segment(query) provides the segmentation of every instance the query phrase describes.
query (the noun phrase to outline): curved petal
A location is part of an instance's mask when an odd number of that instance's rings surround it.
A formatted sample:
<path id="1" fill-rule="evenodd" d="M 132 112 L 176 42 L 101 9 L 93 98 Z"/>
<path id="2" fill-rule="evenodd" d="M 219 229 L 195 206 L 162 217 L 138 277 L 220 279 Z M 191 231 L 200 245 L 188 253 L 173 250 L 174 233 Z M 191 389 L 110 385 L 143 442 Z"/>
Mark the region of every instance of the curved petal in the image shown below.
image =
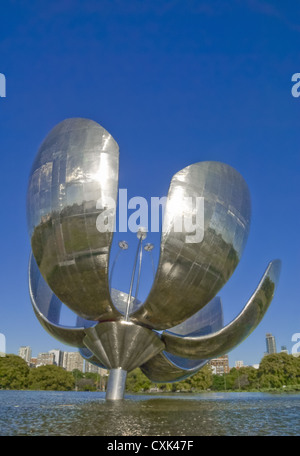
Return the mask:
<path id="1" fill-rule="evenodd" d="M 111 301 L 108 282 L 108 261 L 113 232 L 112 228 L 115 218 L 115 207 L 112 203 L 117 201 L 119 161 L 119 149 L 117 144 L 109 133 L 97 123 L 87 119 L 76 118 L 65 120 L 52 129 L 40 147 L 31 171 L 27 197 L 27 218 L 32 250 L 42 275 L 52 290 L 62 302 L 79 315 L 90 320 L 108 319 L 119 316 Z M 100 232 L 99 223 L 106 216 L 108 231 Z"/>
<path id="2" fill-rule="evenodd" d="M 82 357 L 87 361 L 96 366 L 101 368 L 106 369 L 104 365 L 100 363 L 100 362 L 96 356 L 87 348 L 86 347 L 84 348 L 79 348 L 79 352 Z"/>
<path id="3" fill-rule="evenodd" d="M 153 286 L 148 297 L 143 306 L 130 316 L 132 320 L 156 329 L 167 329 L 179 324 L 202 308 L 212 299 L 228 280 L 239 262 L 249 231 L 251 206 L 248 187 L 241 175 L 230 166 L 217 162 L 201 162 L 189 166 L 177 173 L 171 180 L 165 211 L 159 263 Z M 196 235 L 191 234 L 192 223 L 196 219 Z M 201 205 L 204 200 L 204 221 Z"/>
<path id="4" fill-rule="evenodd" d="M 192 375 L 199 371 L 208 361 L 204 359 L 192 360 L 187 358 L 183 358 L 165 351 L 160 353 L 141 366 L 141 370 L 151 381 L 158 382 L 170 382 L 179 381 Z M 215 297 L 212 301 L 190 318 L 176 327 L 171 328 L 168 332 L 175 334 L 180 334 L 181 336 L 204 335 L 221 329 L 223 325 L 223 315 L 221 301 L 220 297 Z"/>
<path id="5" fill-rule="evenodd" d="M 125 315 L 126 311 L 127 304 L 128 298 L 128 294 L 119 290 L 112 288 L 111 291 L 111 298 L 114 305 L 117 310 L 123 315 Z M 139 300 L 135 299 L 135 297 L 131 295 L 131 299 L 130 306 L 133 310 L 134 311 L 141 303 Z"/>
<path id="6" fill-rule="evenodd" d="M 29 265 L 29 292 L 32 305 L 36 316 L 43 328 L 52 336 L 61 342 L 65 344 L 77 347 L 84 347 L 83 340 L 85 336 L 84 327 L 82 326 L 72 327 L 60 325 L 59 322 L 62 304 L 60 300 L 55 296 L 41 275 L 38 267 L 33 255 L 31 253 Z"/>
<path id="7" fill-rule="evenodd" d="M 162 339 L 166 346 L 166 350 L 174 355 L 193 359 L 217 357 L 227 353 L 243 341 L 256 327 L 259 324 L 267 310 L 273 298 L 275 289 L 280 275 L 281 263 L 280 259 L 270 262 L 256 290 L 242 311 L 231 323 L 214 333 L 204 336 L 197 337 L 175 335 L 166 330 L 162 335 Z"/>
<path id="8" fill-rule="evenodd" d="M 142 371 L 151 381 L 160 383 L 169 382 L 175 382 L 180 381 L 195 374 L 197 372 L 209 361 L 207 360 L 199 360 L 193 367 L 187 368 L 189 367 L 183 368 L 178 365 L 170 360 L 165 352 L 163 352 L 158 354 L 140 367 Z"/>
<path id="9" fill-rule="evenodd" d="M 196 336 L 205 335 L 217 331 L 223 327 L 223 313 L 221 301 L 219 295 L 210 301 L 207 305 L 191 317 L 180 324 L 176 326 L 169 329 L 168 332 L 185 336 Z"/>

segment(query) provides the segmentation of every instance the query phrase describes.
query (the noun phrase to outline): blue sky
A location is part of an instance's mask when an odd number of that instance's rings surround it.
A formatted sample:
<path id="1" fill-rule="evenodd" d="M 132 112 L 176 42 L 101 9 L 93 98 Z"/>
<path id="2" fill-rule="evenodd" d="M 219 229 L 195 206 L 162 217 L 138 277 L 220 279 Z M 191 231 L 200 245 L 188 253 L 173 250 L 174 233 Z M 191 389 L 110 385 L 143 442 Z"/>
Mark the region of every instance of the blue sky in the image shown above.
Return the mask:
<path id="1" fill-rule="evenodd" d="M 227 163 L 237 169 L 247 181 L 252 197 L 252 222 L 248 242 L 239 266 L 220 294 L 223 304 L 225 323 L 231 321 L 240 311 L 256 287 L 269 261 L 280 257 L 283 263 L 281 278 L 276 295 L 263 321 L 247 340 L 229 354 L 230 364 L 243 359 L 245 364 L 258 363 L 265 352 L 265 334 L 270 331 L 276 338 L 277 348 L 284 344 L 291 352 L 293 334 L 300 332 L 299 284 L 299 140 L 300 98 L 291 97 L 292 75 L 300 70 L 300 4 L 295 0 L 287 2 L 246 0 L 242 1 L 93 1 L 64 0 L 43 2 L 33 1 L 8 1 L 1 4 L 0 31 L 0 72 L 6 75 L 7 97 L 0 98 L 1 222 L 2 260 L 0 264 L 1 296 L 0 332 L 6 336 L 7 352 L 16 354 L 20 345 L 31 345 L 34 354 L 57 347 L 70 350 L 47 335 L 34 316 L 28 294 L 27 269 L 30 247 L 27 231 L 25 203 L 29 171 L 40 143 L 54 125 L 68 117 L 85 117 L 97 121 L 113 135 L 120 147 L 120 188 L 128 188 L 128 196 L 165 196 L 173 174 L 189 164 L 206 160 L 217 160 Z M 117 241 L 124 238 L 132 246 L 120 259 L 115 271 L 114 284 L 125 291 L 129 289 L 130 269 L 126 265 L 133 263 L 136 241 L 133 235 L 116 234 L 112 252 L 114 256 Z M 150 286 L 151 266 L 149 257 L 145 257 L 140 296 L 145 299 Z M 154 257 L 158 262 L 159 236 L 150 233 L 147 240 L 155 242 Z"/>

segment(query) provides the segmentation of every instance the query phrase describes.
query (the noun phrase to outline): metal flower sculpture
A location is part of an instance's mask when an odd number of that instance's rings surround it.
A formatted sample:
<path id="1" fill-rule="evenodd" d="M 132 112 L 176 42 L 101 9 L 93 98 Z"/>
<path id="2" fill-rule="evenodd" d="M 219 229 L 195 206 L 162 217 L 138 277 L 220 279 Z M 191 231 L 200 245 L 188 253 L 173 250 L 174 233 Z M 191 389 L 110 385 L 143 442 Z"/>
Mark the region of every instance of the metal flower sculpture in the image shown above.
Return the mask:
<path id="1" fill-rule="evenodd" d="M 250 197 L 246 183 L 238 172 L 228 165 L 217 162 L 199 162 L 183 169 L 172 177 L 165 208 L 164 227 L 161 237 L 160 257 L 152 288 L 145 302 L 138 302 L 132 295 L 132 286 L 128 294 L 110 287 L 109 272 L 109 257 L 113 234 L 111 229 L 100 233 L 96 226 L 97 219 L 103 212 L 109 199 L 117 200 L 119 161 L 119 148 L 112 136 L 96 122 L 75 117 L 61 122 L 50 132 L 40 147 L 30 174 L 27 203 L 28 225 L 32 250 L 29 268 L 29 289 L 34 312 L 43 327 L 54 337 L 65 344 L 77 347 L 84 358 L 96 365 L 110 370 L 106 399 L 119 399 L 123 397 L 127 372 L 139 367 L 154 382 L 178 381 L 195 373 L 211 359 L 227 353 L 246 338 L 261 321 L 272 300 L 280 271 L 280 260 L 270 262 L 257 288 L 239 315 L 224 327 L 220 297 L 215 296 L 228 280 L 238 264 L 247 239 L 250 221 Z M 203 240 L 197 243 L 186 242 L 187 232 L 173 230 L 178 213 L 192 211 L 186 197 L 202 197 L 204 202 Z M 77 315 L 77 326 L 71 327 L 60 324 L 60 314 L 63 303 Z M 145 236 L 141 232 L 140 245 Z"/>

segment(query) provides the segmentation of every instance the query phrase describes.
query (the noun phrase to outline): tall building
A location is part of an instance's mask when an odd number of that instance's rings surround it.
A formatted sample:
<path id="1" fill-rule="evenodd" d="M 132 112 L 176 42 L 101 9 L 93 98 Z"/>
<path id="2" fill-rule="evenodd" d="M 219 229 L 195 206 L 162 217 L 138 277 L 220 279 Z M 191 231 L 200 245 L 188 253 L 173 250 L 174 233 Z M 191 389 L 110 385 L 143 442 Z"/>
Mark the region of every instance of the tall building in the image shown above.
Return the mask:
<path id="1" fill-rule="evenodd" d="M 275 338 L 271 333 L 267 333 L 266 336 L 266 342 L 267 354 L 273 354 L 277 352 L 276 347 L 276 343 Z"/>
<path id="2" fill-rule="evenodd" d="M 35 368 L 37 365 L 37 359 L 36 357 L 32 357 L 30 361 L 30 366 L 31 368 Z"/>
<path id="3" fill-rule="evenodd" d="M 281 353 L 284 353 L 289 354 L 286 346 L 281 346 Z"/>
<path id="4" fill-rule="evenodd" d="M 85 373 L 99 373 L 100 368 L 91 363 L 87 361 L 85 361 Z"/>
<path id="5" fill-rule="evenodd" d="M 238 360 L 240 361 L 235 361 L 235 368 L 238 369 L 239 369 L 244 366 L 244 364 L 242 360 Z"/>
<path id="6" fill-rule="evenodd" d="M 102 376 L 104 376 L 108 375 L 108 370 L 101 368 L 87 361 L 85 361 L 85 373 L 96 373 Z"/>
<path id="7" fill-rule="evenodd" d="M 0 357 L 5 357 L 6 355 L 6 339 L 4 334 L 0 333 Z"/>
<path id="8" fill-rule="evenodd" d="M 213 373 L 217 375 L 221 375 L 229 373 L 230 369 L 229 366 L 229 362 L 228 355 L 224 355 L 217 358 L 213 359 L 210 360 L 208 364 L 211 366 L 212 370 Z"/>
<path id="9" fill-rule="evenodd" d="M 19 349 L 18 355 L 23 359 L 29 364 L 30 364 L 31 356 L 32 351 L 30 346 L 21 346 Z"/>
<path id="10" fill-rule="evenodd" d="M 64 368 L 68 371 L 72 371 L 75 369 L 79 369 L 82 373 L 84 369 L 84 360 L 80 354 L 79 352 L 64 352 L 63 357 L 63 368 Z"/>
<path id="11" fill-rule="evenodd" d="M 49 354 L 53 354 L 54 356 L 54 364 L 58 366 L 62 367 L 63 363 L 63 352 L 61 350 L 57 349 L 54 349 L 49 351 Z"/>
<path id="12" fill-rule="evenodd" d="M 45 365 L 54 365 L 54 354 L 52 353 L 39 353 L 37 358 L 36 367 L 42 366 Z"/>

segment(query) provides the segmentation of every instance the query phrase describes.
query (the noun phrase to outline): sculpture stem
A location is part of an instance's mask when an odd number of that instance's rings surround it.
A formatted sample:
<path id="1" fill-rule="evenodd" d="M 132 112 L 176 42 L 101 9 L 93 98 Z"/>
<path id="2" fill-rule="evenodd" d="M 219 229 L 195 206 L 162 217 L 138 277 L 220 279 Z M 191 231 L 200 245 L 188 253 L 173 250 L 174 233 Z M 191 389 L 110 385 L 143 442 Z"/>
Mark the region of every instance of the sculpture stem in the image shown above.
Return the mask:
<path id="1" fill-rule="evenodd" d="M 114 368 L 116 369 L 111 369 L 110 372 L 107 387 L 106 396 L 106 400 L 119 400 L 123 399 L 124 395 L 126 382 L 127 372 L 121 368 Z"/>
<path id="2" fill-rule="evenodd" d="M 135 296 L 134 296 L 136 301 L 138 299 L 138 295 L 140 279 L 141 272 L 142 260 L 143 249 L 142 248 L 142 237 L 140 240 L 140 247 L 139 262 L 139 266 L 137 282 L 136 287 Z"/>
<path id="3" fill-rule="evenodd" d="M 156 271 L 153 258 L 152 251 L 150 251 L 151 261 L 152 263 L 153 277 L 155 280 Z"/>
<path id="4" fill-rule="evenodd" d="M 120 249 L 117 253 L 113 263 L 110 275 L 109 282 L 109 287 L 111 293 L 111 288 L 113 273 L 117 260 L 121 252 L 121 251 Z"/>
<path id="5" fill-rule="evenodd" d="M 125 316 L 125 320 L 128 321 L 130 305 L 131 303 L 132 292 L 134 279 L 135 275 L 137 262 L 139 250 L 142 242 L 142 236 L 139 240 L 138 247 L 136 253 L 134 265 L 132 274 L 130 288 L 128 296 L 126 311 Z"/>

